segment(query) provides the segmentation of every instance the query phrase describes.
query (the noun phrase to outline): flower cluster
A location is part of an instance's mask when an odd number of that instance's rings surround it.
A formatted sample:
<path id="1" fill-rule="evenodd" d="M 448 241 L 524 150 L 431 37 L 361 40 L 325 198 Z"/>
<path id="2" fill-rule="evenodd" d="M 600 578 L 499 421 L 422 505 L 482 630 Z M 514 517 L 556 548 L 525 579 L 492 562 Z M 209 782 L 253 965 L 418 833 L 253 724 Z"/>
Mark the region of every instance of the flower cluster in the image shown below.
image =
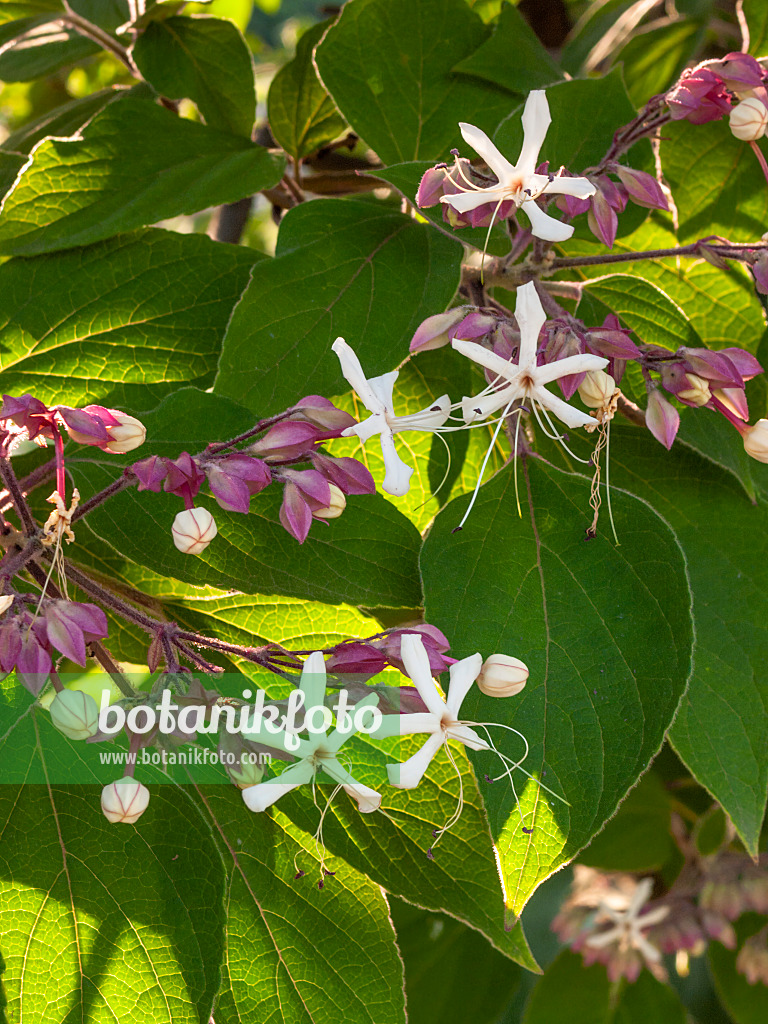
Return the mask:
<path id="1" fill-rule="evenodd" d="M 728 116 L 732 132 L 739 139 L 752 142 L 764 135 L 768 121 L 768 95 L 766 88 L 768 74 L 762 64 L 751 55 L 735 51 L 722 59 L 705 61 L 683 73 L 680 79 L 665 97 L 672 118 L 676 120 L 686 119 L 694 124 L 701 124 Z"/>
<path id="2" fill-rule="evenodd" d="M 356 425 L 354 419 L 320 396 L 309 396 L 297 403 L 287 415 L 278 418 L 260 432 L 261 436 L 243 449 L 232 451 L 230 445 L 214 445 L 198 456 L 183 452 L 174 459 L 155 455 L 134 464 L 131 469 L 140 490 L 171 493 L 181 498 L 186 508 L 175 516 L 172 533 L 175 546 L 184 553 L 200 554 L 217 534 L 215 520 L 207 509 L 193 504 L 205 482 L 219 506 L 228 511 L 249 514 L 251 498 L 273 483 L 283 484 L 283 499 L 279 521 L 302 544 L 314 520 L 326 521 L 340 516 L 346 506 L 346 495 L 372 493 L 375 488 L 370 474 L 362 464 L 351 458 L 335 458 L 322 451 L 321 442 L 340 436 L 345 429 Z"/>
<path id="3" fill-rule="evenodd" d="M 146 430 L 139 420 L 118 410 L 91 404 L 81 409 L 59 405 L 48 407 L 29 393 L 16 398 L 5 394 L 0 414 L 0 421 L 3 425 L 2 444 L 5 451 L 9 452 L 22 440 L 32 440 L 44 447 L 48 440 L 57 440 L 60 427 L 64 427 L 72 440 L 77 443 L 97 447 L 104 451 L 116 454 L 124 454 L 142 445 L 146 437 Z"/>

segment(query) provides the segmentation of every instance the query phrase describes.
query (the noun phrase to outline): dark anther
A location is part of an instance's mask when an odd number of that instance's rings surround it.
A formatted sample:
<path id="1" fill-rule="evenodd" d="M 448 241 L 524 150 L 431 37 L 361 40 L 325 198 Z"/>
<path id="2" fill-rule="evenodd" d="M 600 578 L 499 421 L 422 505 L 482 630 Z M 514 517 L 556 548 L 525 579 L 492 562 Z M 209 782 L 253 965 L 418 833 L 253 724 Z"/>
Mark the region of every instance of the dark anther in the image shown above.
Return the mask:
<path id="1" fill-rule="evenodd" d="M 431 847 L 427 851 L 426 856 L 427 854 L 428 859 L 433 860 L 434 860 L 434 857 L 433 852 Z"/>
<path id="2" fill-rule="evenodd" d="M 302 870 L 301 870 L 294 876 L 296 881 L 297 880 L 305 876 L 306 872 Z"/>
<path id="3" fill-rule="evenodd" d="M 326 876 L 335 876 L 336 872 L 334 871 L 330 871 L 324 868 L 323 867 L 323 871 Z"/>
<path id="4" fill-rule="evenodd" d="M 489 784 L 493 783 L 495 780 L 491 778 L 488 774 L 485 774 L 484 777 L 485 782 Z"/>
<path id="5" fill-rule="evenodd" d="M 524 833 L 529 834 L 529 835 L 533 833 L 534 829 L 533 827 L 529 829 L 524 827 L 523 826 L 522 830 Z"/>
<path id="6" fill-rule="evenodd" d="M 451 532 L 453 534 L 459 532 L 464 528 L 460 526 L 456 526 L 458 527 L 453 528 Z"/>
<path id="7" fill-rule="evenodd" d="M 324 881 L 322 880 L 321 879 L 318 883 L 318 889 L 321 890 L 324 888 Z"/>
<path id="8" fill-rule="evenodd" d="M 596 529 L 590 526 L 585 529 L 585 540 L 593 540 L 596 536 Z"/>

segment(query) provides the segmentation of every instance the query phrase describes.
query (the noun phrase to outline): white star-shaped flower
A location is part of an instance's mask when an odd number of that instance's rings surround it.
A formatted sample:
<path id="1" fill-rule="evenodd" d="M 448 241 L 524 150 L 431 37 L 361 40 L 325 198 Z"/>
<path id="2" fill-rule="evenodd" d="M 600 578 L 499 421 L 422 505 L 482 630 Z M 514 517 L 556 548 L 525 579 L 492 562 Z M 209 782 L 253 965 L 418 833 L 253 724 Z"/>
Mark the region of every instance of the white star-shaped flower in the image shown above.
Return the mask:
<path id="1" fill-rule="evenodd" d="M 655 925 L 667 917 L 669 910 L 668 906 L 657 907 L 640 915 L 640 911 L 650 896 L 653 885 L 652 879 L 647 878 L 639 881 L 626 909 L 616 909 L 606 902 L 600 904 L 599 913 L 614 922 L 614 927 L 586 938 L 586 945 L 596 949 L 602 949 L 615 943 L 623 950 L 630 949 L 637 949 L 649 963 L 655 964 L 661 962 L 661 952 L 643 936 L 643 930 Z"/>
<path id="2" fill-rule="evenodd" d="M 536 90 L 529 93 L 522 116 L 524 140 L 517 164 L 511 164 L 482 130 L 466 122 L 459 125 L 464 139 L 483 159 L 498 179 L 498 184 L 481 188 L 464 179 L 467 190 L 458 194 L 441 196 L 441 202 L 449 205 L 459 213 L 466 213 L 486 203 L 500 204 L 505 201 L 512 201 L 530 218 L 532 235 L 544 240 L 560 242 L 572 237 L 574 228 L 548 215 L 536 205 L 535 197 L 545 194 L 565 194 L 585 199 L 596 193 L 596 187 L 586 177 L 565 177 L 535 173 L 539 156 L 551 119 L 548 103 L 544 90 Z"/>
<path id="3" fill-rule="evenodd" d="M 382 798 L 376 791 L 356 781 L 350 773 L 338 760 L 338 752 L 343 743 L 356 732 L 354 717 L 356 710 L 378 704 L 378 695 L 370 694 L 347 712 L 347 729 L 336 728 L 329 734 L 327 725 L 320 731 L 309 732 L 306 739 L 298 738 L 284 728 L 275 730 L 267 729 L 263 719 L 251 730 L 242 732 L 246 739 L 300 756 L 300 760 L 285 770 L 275 779 L 246 788 L 242 792 L 243 800 L 253 812 L 263 811 L 282 796 L 303 784 L 310 783 L 321 770 L 356 800 L 362 813 L 371 813 L 379 808 Z M 305 715 L 316 707 L 324 707 L 325 685 L 325 664 L 321 652 L 315 652 L 307 658 L 303 668 L 299 688 L 304 695 Z"/>
<path id="4" fill-rule="evenodd" d="M 435 431 L 444 424 L 451 411 L 451 403 L 448 395 L 443 395 L 421 412 L 404 416 L 395 416 L 393 408 L 393 388 L 398 375 L 398 370 L 367 380 L 356 353 L 342 338 L 337 338 L 332 347 L 340 361 L 342 373 L 366 408 L 372 415 L 362 422 L 343 430 L 343 436 L 356 434 L 363 443 L 376 434 L 380 434 L 380 443 L 385 466 L 385 478 L 382 485 L 384 490 L 393 495 L 400 496 L 407 493 L 413 470 L 402 461 L 395 448 L 394 433 L 410 430 Z"/>
<path id="5" fill-rule="evenodd" d="M 387 766 L 390 784 L 407 790 L 417 786 L 435 755 L 449 739 L 454 739 L 475 750 L 489 750 L 491 746 L 471 728 L 459 721 L 461 705 L 472 684 L 480 673 L 483 663 L 482 655 L 477 653 L 450 666 L 450 680 L 447 699 L 443 700 L 436 688 L 422 640 L 418 634 L 404 634 L 401 643 L 401 655 L 406 671 L 428 709 L 426 713 L 416 713 L 404 715 L 386 715 L 372 735 L 378 738 L 429 732 L 429 737 L 418 752 L 404 763 Z"/>
<path id="6" fill-rule="evenodd" d="M 537 348 L 539 332 L 547 319 L 533 281 L 518 288 L 515 314 L 520 332 L 520 341 L 517 362 L 506 360 L 479 344 L 455 339 L 451 343 L 457 351 L 496 374 L 497 380 L 476 397 L 465 397 L 462 402 L 463 415 L 466 423 L 482 420 L 517 400 L 530 402 L 538 416 L 537 407 L 550 412 L 571 428 L 595 424 L 595 418 L 571 406 L 562 399 L 548 391 L 545 386 L 566 375 L 602 369 L 609 363 L 606 358 L 588 354 L 573 355 L 541 366 L 537 365 Z"/>

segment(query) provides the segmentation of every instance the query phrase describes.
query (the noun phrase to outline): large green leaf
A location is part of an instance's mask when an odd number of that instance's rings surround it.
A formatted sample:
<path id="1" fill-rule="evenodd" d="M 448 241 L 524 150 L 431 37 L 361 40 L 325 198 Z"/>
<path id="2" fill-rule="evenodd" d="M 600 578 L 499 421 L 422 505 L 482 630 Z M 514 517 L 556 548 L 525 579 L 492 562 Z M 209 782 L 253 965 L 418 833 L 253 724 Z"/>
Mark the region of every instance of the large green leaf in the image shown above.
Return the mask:
<path id="1" fill-rule="evenodd" d="M 40 117 L 28 122 L 3 140 L 2 149 L 19 153 L 28 154 L 36 144 L 46 137 L 60 137 L 71 136 L 109 102 L 115 99 L 124 98 L 129 91 L 122 87 L 110 87 L 74 100 L 48 111 Z"/>
<path id="2" fill-rule="evenodd" d="M 563 73 L 518 10 L 511 3 L 505 3 L 493 35 L 479 46 L 477 50 L 456 65 L 454 71 L 475 76 L 507 89 L 512 93 L 526 95 L 530 90 L 538 89 L 562 79 Z"/>
<path id="3" fill-rule="evenodd" d="M 240 30 L 229 20 L 204 16 L 185 16 L 151 22 L 137 40 L 133 48 L 132 55 L 143 76 L 164 96 L 174 99 L 189 98 L 195 101 L 208 126 L 250 138 L 254 123 L 256 102 L 251 54 Z"/>
<path id="4" fill-rule="evenodd" d="M 119 1020 L 123 1024 L 196 1024 L 208 1018 L 220 981 L 219 965 L 224 951 L 224 871 L 218 851 L 190 806 L 166 786 L 154 789 L 149 807 L 137 825 L 110 825 L 101 813 L 97 786 L 58 786 L 0 786 L 0 826 L 4 839 L 0 856 L 0 924 L 6 968 L 2 981 L 9 1001 L 10 1019 L 37 1024 L 70 1024 L 76 1020 L 97 1023 Z"/>
<path id="5" fill-rule="evenodd" d="M 315 61 L 322 80 L 343 116 L 386 163 L 445 157 L 452 146 L 460 144 L 459 121 L 468 121 L 491 133 L 509 108 L 509 94 L 477 79 L 451 73 L 458 63 L 473 53 L 491 34 L 463 0 L 350 0 L 315 52 Z"/>
<path id="6" fill-rule="evenodd" d="M 234 788 L 208 787 L 199 792 L 230 873 L 227 889 L 227 938 L 224 966 L 224 985 L 214 1016 L 227 1024 L 248 1024 L 260 1020 L 290 1024 L 336 1024 L 341 1021 L 369 1024 L 399 1024 L 405 1020 L 401 963 L 385 898 L 379 887 L 337 858 L 327 859 L 327 869 L 336 873 L 325 878 L 322 891 L 317 884 L 323 877 L 316 843 L 296 829 L 279 811 L 257 815 L 248 812 Z M 297 868 L 306 872 L 306 877 L 296 879 Z"/>
<path id="7" fill-rule="evenodd" d="M 468 504 L 466 497 L 454 500 L 439 514 L 425 544 L 421 558 L 427 618 L 451 636 L 455 655 L 506 653 L 523 659 L 531 670 L 527 686 L 518 697 L 502 701 L 471 692 L 461 713 L 469 720 L 498 721 L 524 732 L 531 747 L 525 767 L 536 779 L 517 778 L 520 813 L 510 788 L 502 782 L 483 790 L 493 834 L 502 856 L 508 906 L 518 914 L 533 890 L 598 832 L 657 752 L 684 690 L 689 670 L 692 639 L 690 601 L 683 558 L 673 533 L 648 505 L 627 494 L 613 491 L 613 514 L 621 544 L 615 547 L 601 530 L 593 541 L 585 541 L 584 531 L 589 523 L 589 479 L 561 472 L 537 459 L 520 468 L 523 516 L 518 518 L 511 465 L 483 488 L 462 534 L 452 534 Z M 481 774 L 499 774 L 489 754 L 471 755 Z M 520 741 L 498 739 L 509 756 L 520 757 Z M 569 803 L 565 804 L 539 787 L 538 779 Z"/>
<path id="8" fill-rule="evenodd" d="M 635 331 L 638 338 L 647 344 L 654 344 L 673 351 L 682 346 L 703 347 L 703 342 L 694 329 L 684 311 L 674 303 L 662 289 L 641 277 L 627 274 L 617 274 L 591 281 L 585 285 L 585 293 L 592 295 L 619 316 L 623 324 Z"/>
<path id="9" fill-rule="evenodd" d="M 215 243 L 201 235 L 185 235 L 153 229 L 123 236 L 76 251 L 7 261 L 0 268 L 0 290 L 4 298 L 0 312 L 0 363 L 3 391 L 12 394 L 30 390 L 41 400 L 75 405 L 96 402 L 138 411 L 151 406 L 182 383 L 210 384 L 224 331 L 232 309 L 247 282 L 249 269 L 258 255 L 254 251 Z"/>
<path id="10" fill-rule="evenodd" d="M 269 125 L 274 137 L 287 153 L 295 159 L 302 159 L 339 136 L 344 129 L 345 123 L 318 77 L 312 59 L 313 49 L 320 40 L 328 26 L 329 22 L 323 22 L 309 28 L 298 42 L 295 58 L 282 68 L 272 80 L 267 100 Z"/>
<path id="11" fill-rule="evenodd" d="M 308 539 L 301 546 L 281 527 L 278 516 L 283 491 L 274 484 L 253 499 L 249 516 L 222 510 L 211 497 L 200 494 L 195 504 L 211 509 L 218 527 L 218 535 L 199 557 L 183 554 L 174 547 L 170 527 L 183 502 L 173 495 L 126 489 L 89 513 L 88 524 L 92 531 L 133 562 L 187 583 L 257 593 L 300 597 L 333 603 L 357 603 L 369 606 L 416 607 L 422 602 L 416 561 L 420 539 L 417 529 L 389 503 L 378 495 L 350 496 L 346 512 L 323 530 L 324 523 L 315 523 Z M 193 442 L 202 434 L 207 441 L 226 440 L 252 425 L 255 417 L 225 398 L 184 388 L 165 401 L 158 409 L 142 418 L 150 439 L 141 454 L 177 455 L 183 450 L 197 452 L 205 446 Z M 72 457 L 67 461 L 83 497 L 103 489 L 119 475 L 114 464 L 99 453 L 98 457 Z"/>
<path id="12" fill-rule="evenodd" d="M 279 412 L 307 393 L 336 394 L 348 389 L 331 346 L 339 334 L 356 350 L 369 377 L 391 370 L 408 354 L 408 344 L 421 320 L 447 307 L 458 284 L 461 246 L 395 210 L 368 201 L 328 199 L 305 204 L 289 212 L 281 225 L 276 258 L 256 267 L 249 287 L 235 310 L 226 334 L 215 389 L 263 415 Z"/>
<path id="13" fill-rule="evenodd" d="M 702 237 L 719 235 L 737 242 L 757 240 L 763 234 L 768 216 L 768 187 L 757 157 L 748 144 L 736 139 L 731 133 L 727 121 L 720 120 L 701 125 L 693 125 L 685 121 L 673 122 L 664 127 L 660 154 L 665 177 L 671 189 L 677 209 L 679 225 L 678 236 L 682 245 Z"/>
<path id="14" fill-rule="evenodd" d="M 7 82 L 27 81 L 52 74 L 62 68 L 97 54 L 100 50 L 99 45 L 81 35 L 74 29 L 52 20 L 50 15 L 35 16 L 7 22 L 0 27 L 0 47 L 3 51 L 0 55 L 0 80 Z"/>
<path id="15" fill-rule="evenodd" d="M 764 56 L 768 45 L 768 11 L 761 0 L 744 0 L 743 7 L 750 33 L 749 52 L 758 57 Z"/>
<path id="16" fill-rule="evenodd" d="M 42 141 L 33 152 L 33 162 L 4 201 L 0 218 L 0 254 L 25 256 L 89 244 L 112 235 L 184 213 L 192 213 L 212 205 L 231 202 L 275 184 L 282 174 L 282 163 L 263 148 L 240 138 L 179 117 L 151 101 L 127 99 L 107 107 L 88 124 L 79 139 Z"/>

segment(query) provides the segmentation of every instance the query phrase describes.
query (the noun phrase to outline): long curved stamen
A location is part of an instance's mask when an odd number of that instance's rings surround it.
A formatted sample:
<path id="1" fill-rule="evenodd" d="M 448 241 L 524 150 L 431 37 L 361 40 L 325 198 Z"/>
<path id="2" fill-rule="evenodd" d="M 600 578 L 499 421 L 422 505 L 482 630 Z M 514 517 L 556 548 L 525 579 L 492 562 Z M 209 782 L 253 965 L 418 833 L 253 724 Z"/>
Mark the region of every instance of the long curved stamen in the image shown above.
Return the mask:
<path id="1" fill-rule="evenodd" d="M 435 840 L 426 854 L 432 859 L 432 851 L 445 833 L 457 823 L 460 818 L 463 811 L 464 803 L 464 796 L 463 779 L 446 737 L 444 744 L 447 756 L 455 771 L 459 780 L 459 795 L 456 808 L 451 816 L 443 826 L 433 832 Z"/>
<path id="2" fill-rule="evenodd" d="M 523 768 L 521 762 L 528 757 L 528 746 L 526 738 L 517 730 L 502 723 L 493 722 L 485 723 L 463 721 L 458 724 L 482 728 L 488 737 L 489 746 L 501 759 L 505 763 L 509 763 L 509 772 L 518 769 L 541 788 L 560 801 L 570 807 L 570 802 L 547 786 L 534 776 Z M 522 738 L 526 745 L 526 753 L 520 761 L 516 762 L 503 753 L 494 745 L 489 732 L 489 726 L 507 729 Z M 497 778 L 489 781 L 496 781 L 507 776 L 507 771 Z"/>
<path id="3" fill-rule="evenodd" d="M 500 417 L 489 446 L 479 471 L 478 480 L 468 507 L 459 525 L 454 528 L 452 532 L 456 532 L 461 530 L 471 511 L 479 492 L 485 470 L 502 425 L 509 412 L 512 402 L 517 399 L 513 399 L 508 403 Z M 522 410 L 514 410 L 519 413 Z"/>
<path id="4" fill-rule="evenodd" d="M 516 422 L 514 440 L 513 465 L 513 472 L 515 489 L 516 505 L 519 518 L 522 519 L 522 513 L 519 494 L 517 467 L 518 445 L 518 439 L 521 417 L 517 416 Z"/>
<path id="5" fill-rule="evenodd" d="M 455 167 L 458 172 L 460 177 L 464 180 L 469 188 L 465 189 L 461 191 L 483 191 L 484 187 L 474 183 L 468 178 L 464 172 L 460 162 L 460 158 L 456 155 L 455 160 Z M 458 187 L 461 188 L 458 182 L 454 180 L 454 184 Z"/>
<path id="6" fill-rule="evenodd" d="M 609 520 L 611 525 L 612 531 L 616 545 L 619 546 L 620 542 L 618 538 L 612 513 L 611 495 L 610 488 L 609 470 L 610 464 L 610 420 L 607 425 L 606 436 L 606 492 Z"/>
<path id="7" fill-rule="evenodd" d="M 484 283 L 484 265 L 487 252 L 487 248 L 490 238 L 491 232 L 500 208 L 505 200 L 505 195 L 496 203 L 489 225 L 482 252 L 481 269 L 480 280 L 482 286 Z"/>
<path id="8" fill-rule="evenodd" d="M 539 403 L 532 401 L 534 412 L 541 428 L 545 435 L 550 439 L 558 442 L 571 457 L 576 461 L 585 465 L 589 464 L 590 460 L 581 458 L 571 451 L 566 443 L 564 438 L 557 429 L 552 420 L 547 409 Z M 537 406 L 540 407 L 542 415 L 546 418 L 547 423 L 553 432 L 550 434 L 537 412 Z"/>

